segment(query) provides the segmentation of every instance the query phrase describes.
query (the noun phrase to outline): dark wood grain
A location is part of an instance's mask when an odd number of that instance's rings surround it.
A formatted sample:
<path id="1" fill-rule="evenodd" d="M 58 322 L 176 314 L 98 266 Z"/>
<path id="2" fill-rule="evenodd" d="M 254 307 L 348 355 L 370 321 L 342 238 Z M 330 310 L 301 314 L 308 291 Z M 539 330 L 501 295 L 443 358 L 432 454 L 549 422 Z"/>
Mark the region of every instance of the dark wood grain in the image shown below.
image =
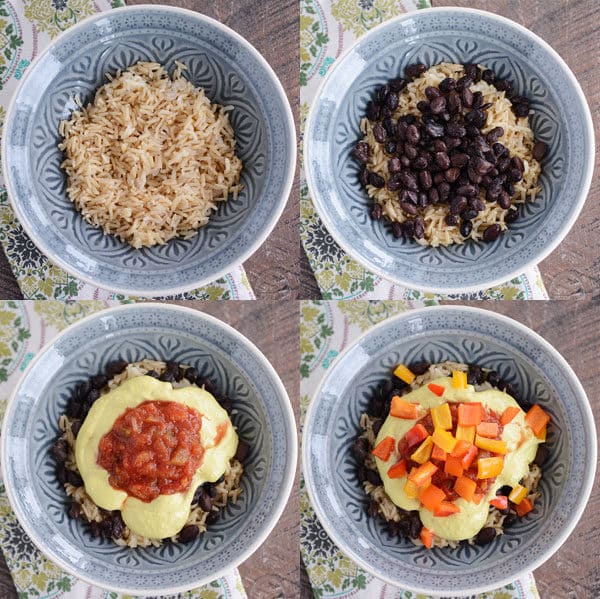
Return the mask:
<path id="1" fill-rule="evenodd" d="M 262 351 L 278 373 L 289 395 L 297 421 L 299 417 L 299 313 L 298 302 L 253 302 L 247 301 L 213 302 L 194 301 L 190 302 L 171 302 L 195 308 L 219 318 L 247 337 Z M 291 496 L 281 517 L 271 534 L 257 551 L 246 560 L 239 568 L 249 599 L 291 599 L 297 597 L 300 577 L 298 487 L 298 468 Z M 0 551 L 0 599 L 16 599 L 14 586 L 3 556 Z"/>

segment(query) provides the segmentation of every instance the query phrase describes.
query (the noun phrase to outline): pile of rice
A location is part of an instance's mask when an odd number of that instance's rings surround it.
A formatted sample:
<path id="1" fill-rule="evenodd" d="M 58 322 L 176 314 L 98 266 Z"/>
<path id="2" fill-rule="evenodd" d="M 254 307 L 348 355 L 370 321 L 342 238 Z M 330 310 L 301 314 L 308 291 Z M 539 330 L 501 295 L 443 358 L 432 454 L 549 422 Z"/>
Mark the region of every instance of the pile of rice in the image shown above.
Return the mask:
<path id="1" fill-rule="evenodd" d="M 241 189 L 240 178 L 243 163 L 235 154 L 235 137 L 227 114 L 233 107 L 212 104 L 202 91 L 180 75 L 186 66 L 178 62 L 171 80 L 165 69 L 158 63 L 140 62 L 113 77 L 107 73 L 108 83 L 98 89 L 92 102 L 73 113 L 70 119 L 60 123 L 59 132 L 63 139 L 58 147 L 67 155 L 61 166 L 68 175 L 67 194 L 87 221 L 136 248 L 165 243 L 175 237 L 191 238 L 198 228 L 206 224 L 212 211 L 232 193 L 235 198 Z"/>
<path id="2" fill-rule="evenodd" d="M 402 511 L 392 501 L 386 493 L 383 485 L 375 485 L 368 481 L 364 481 L 363 486 L 365 491 L 377 504 L 379 516 L 387 522 L 398 522 L 403 518 Z M 415 390 L 442 376 L 451 376 L 452 370 L 467 372 L 469 365 L 448 361 L 440 364 L 434 364 L 422 375 L 417 376 L 410 386 L 410 390 Z M 529 490 L 527 497 L 534 503 L 540 494 L 537 490 L 541 475 L 541 469 L 536 464 L 532 463 L 528 474 L 521 483 Z M 359 424 L 362 431 L 360 437 L 366 438 L 370 447 L 374 447 L 376 436 L 373 430 L 373 425 L 376 419 L 364 412 L 360 418 Z M 498 535 L 503 534 L 503 524 L 507 514 L 490 505 L 488 518 L 483 528 L 493 527 Z M 433 539 L 433 546 L 457 548 L 460 542 L 443 539 L 434 534 Z M 369 451 L 364 463 L 367 468 L 378 472 L 375 459 Z M 488 381 L 474 387 L 478 391 L 494 388 Z M 419 538 L 410 540 L 416 545 L 424 545 Z M 475 536 L 466 541 L 471 545 L 475 545 Z"/>
<path id="3" fill-rule="evenodd" d="M 532 152 L 535 141 L 533 132 L 529 126 L 528 117 L 517 117 L 511 109 L 512 104 L 503 92 L 482 80 L 470 86 L 472 92 L 482 91 L 484 103 L 493 103 L 487 111 L 487 121 L 481 132 L 485 134 L 497 126 L 504 128 L 504 134 L 497 140 L 509 150 L 511 157 L 516 156 L 522 159 L 524 166 L 523 179 L 514 185 L 515 193 L 511 203 L 521 204 L 528 200 L 532 202 L 541 190 L 537 183 L 541 170 L 540 163 L 532 157 Z M 423 75 L 411 81 L 399 95 L 399 102 L 393 118 L 397 119 L 401 116 L 410 114 L 420 117 L 421 113 L 417 107 L 418 102 L 427 100 L 425 89 L 430 86 L 438 87 L 445 78 L 450 77 L 458 79 L 464 75 L 464 68 L 461 64 L 442 63 L 428 69 Z M 464 243 L 466 239 L 460 233 L 459 226 L 449 226 L 443 221 L 448 212 L 445 206 L 430 205 L 420 211 L 425 223 L 425 232 L 423 238 L 414 240 L 419 244 L 433 247 Z M 389 176 L 388 169 L 389 157 L 385 154 L 383 145 L 376 141 L 373 134 L 374 123 L 363 117 L 360 128 L 370 149 L 368 168 L 387 180 Z M 399 194 L 389 191 L 386 187 L 378 188 L 368 185 L 367 190 L 369 196 L 381 205 L 383 215 L 393 222 L 403 222 L 408 219 L 400 207 Z M 470 238 L 481 239 L 484 230 L 490 225 L 498 223 L 504 231 L 507 227 L 504 219 L 507 211 L 494 203 L 486 202 L 486 208 L 472 220 L 473 228 Z M 479 196 L 485 200 L 485 193 Z"/>
<path id="4" fill-rule="evenodd" d="M 212 501 L 212 512 L 205 512 L 197 505 L 193 505 L 185 525 L 197 525 L 200 534 L 207 529 L 207 520 L 211 513 L 216 513 L 229 502 L 235 503 L 242 491 L 239 483 L 244 470 L 242 464 L 232 457 L 223 476 L 223 481 L 215 485 L 216 494 Z M 82 517 L 89 523 L 95 522 L 99 523 L 111 516 L 105 511 L 98 507 L 86 492 L 84 486 L 75 486 L 66 481 L 64 486 L 67 493 L 80 507 Z M 110 380 L 102 395 L 117 387 L 126 380 L 143 375 L 151 371 L 162 374 L 166 368 L 165 362 L 152 360 L 143 360 L 139 362 L 129 364 L 125 370 Z M 65 465 L 69 470 L 79 473 L 75 457 L 75 444 L 76 440 L 72 430 L 74 420 L 65 415 L 61 415 L 59 422 L 59 427 L 62 432 L 60 439 L 64 439 L 67 443 L 68 449 Z M 114 542 L 121 546 L 135 547 L 160 546 L 164 540 L 140 536 L 132 532 L 125 525 L 123 535 L 119 538 L 113 538 Z M 184 377 L 181 381 L 172 383 L 173 388 L 187 387 L 193 384 Z M 177 542 L 177 534 L 170 540 Z"/>

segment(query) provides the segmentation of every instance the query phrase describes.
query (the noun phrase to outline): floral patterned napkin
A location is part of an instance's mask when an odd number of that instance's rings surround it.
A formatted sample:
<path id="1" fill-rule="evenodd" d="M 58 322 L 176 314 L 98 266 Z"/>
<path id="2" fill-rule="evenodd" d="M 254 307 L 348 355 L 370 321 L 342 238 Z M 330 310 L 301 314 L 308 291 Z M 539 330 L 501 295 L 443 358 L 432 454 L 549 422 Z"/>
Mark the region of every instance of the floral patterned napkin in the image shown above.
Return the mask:
<path id="1" fill-rule="evenodd" d="M 2 125 L 10 99 L 25 71 L 36 56 L 59 34 L 77 21 L 94 13 L 125 5 L 122 0 L 0 0 L 0 139 L 2 134 Z M 14 215 L 0 173 L 0 241 L 25 299 L 59 299 L 63 300 L 84 299 L 123 299 L 123 296 L 86 284 L 51 263 L 36 247 L 24 231 Z M 243 267 L 239 266 L 220 279 L 208 285 L 178 297 L 182 299 L 256 299 Z"/>
<path id="2" fill-rule="evenodd" d="M 44 300 L 40 301 L 0 301 L 0 420 L 4 415 L 7 402 L 23 371 L 36 354 L 62 329 L 85 316 L 108 307 L 108 301 L 85 301 L 74 303 Z M 20 599 L 34 598 L 45 599 L 59 598 L 70 599 L 134 599 L 129 596 L 103 590 L 92 586 L 62 571 L 40 553 L 20 526 L 10 506 L 3 483 L 0 478 L 0 546 L 11 574 Z M 197 589 L 177 595 L 177 599 L 243 599 L 247 597 L 238 570 L 234 569 L 227 575 Z"/>
<path id="3" fill-rule="evenodd" d="M 348 302 L 301 301 L 301 360 L 300 364 L 301 384 L 301 426 L 312 397 L 331 362 L 362 333 L 389 317 L 412 308 L 423 307 L 427 303 L 420 301 L 382 301 L 378 302 L 357 300 Z M 425 595 L 413 593 L 390 585 L 362 570 L 350 559 L 341 553 L 321 526 L 317 517 L 310 504 L 303 477 L 301 475 L 300 509 L 301 529 L 300 533 L 301 555 L 313 589 L 314 597 L 318 599 L 344 599 L 350 597 L 357 599 L 428 599 Z M 470 599 L 540 599 L 533 575 L 529 574 L 502 588 Z"/>
<path id="4" fill-rule="evenodd" d="M 357 39 L 371 28 L 394 16 L 418 9 L 431 7 L 429 0 L 301 0 L 300 33 L 300 94 L 301 104 L 300 113 L 301 131 L 303 130 L 310 105 L 316 94 L 318 87 L 337 57 Z M 347 255 L 335 242 L 319 218 L 311 200 L 303 171 L 301 171 L 301 240 L 324 299 L 384 299 L 423 300 L 443 299 L 439 296 L 402 287 L 366 270 Z M 532 267 L 520 276 L 500 286 L 477 293 L 447 296 L 446 299 L 549 299 L 537 267 Z"/>

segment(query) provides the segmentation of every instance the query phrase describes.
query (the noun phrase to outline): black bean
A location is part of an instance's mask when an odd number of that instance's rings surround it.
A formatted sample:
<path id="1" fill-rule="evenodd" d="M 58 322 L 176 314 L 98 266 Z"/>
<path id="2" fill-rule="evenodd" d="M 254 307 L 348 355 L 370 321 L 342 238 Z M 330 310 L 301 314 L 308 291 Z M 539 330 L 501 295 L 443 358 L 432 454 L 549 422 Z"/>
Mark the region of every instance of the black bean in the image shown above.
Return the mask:
<path id="1" fill-rule="evenodd" d="M 512 84 L 509 80 L 505 79 L 496 79 L 494 85 L 498 91 L 503 91 L 507 92 L 511 90 L 512 88 Z"/>
<path id="2" fill-rule="evenodd" d="M 496 162 L 496 168 L 500 173 L 504 173 L 510 166 L 510 160 L 507 155 L 506 157 L 499 158 Z"/>
<path id="3" fill-rule="evenodd" d="M 488 173 L 494 166 L 493 164 L 479 157 L 475 162 L 473 166 L 478 175 L 484 175 Z"/>
<path id="4" fill-rule="evenodd" d="M 359 464 L 357 468 L 357 476 L 359 480 L 361 483 L 366 481 L 367 479 L 367 469 L 364 464 Z"/>
<path id="5" fill-rule="evenodd" d="M 461 223 L 460 228 L 460 232 L 463 237 L 469 237 L 472 231 L 473 227 L 472 223 L 470 220 L 466 220 Z"/>
<path id="6" fill-rule="evenodd" d="M 66 440 L 60 439 L 55 442 L 50 451 L 55 460 L 59 463 L 64 463 L 66 460 L 68 452 L 68 446 Z"/>
<path id="7" fill-rule="evenodd" d="M 99 523 L 95 522 L 91 522 L 89 525 L 89 531 L 92 537 L 99 537 L 101 534 L 100 526 Z"/>
<path id="8" fill-rule="evenodd" d="M 400 535 L 400 528 L 399 523 L 397 523 L 393 521 L 389 522 L 387 522 L 387 526 L 388 532 L 391 536 L 396 537 Z"/>
<path id="9" fill-rule="evenodd" d="M 108 378 L 105 374 L 100 374 L 94 376 L 90 378 L 90 385 L 92 388 L 92 390 L 100 390 L 105 387 L 108 382 Z"/>
<path id="10" fill-rule="evenodd" d="M 172 383 L 175 382 L 175 375 L 172 371 L 168 370 L 166 370 L 160 375 L 159 379 L 160 381 Z"/>
<path id="11" fill-rule="evenodd" d="M 76 519 L 81 515 L 81 508 L 80 504 L 75 501 L 72 501 L 69 506 L 68 513 L 71 518 Z"/>
<path id="12" fill-rule="evenodd" d="M 448 94 L 447 99 L 447 106 L 449 114 L 455 114 L 459 113 L 462 109 L 462 101 L 460 95 L 455 91 L 453 91 Z"/>
<path id="13" fill-rule="evenodd" d="M 428 197 L 429 203 L 434 204 L 438 203 L 440 199 L 438 189 L 432 187 L 428 192 Z"/>
<path id="14" fill-rule="evenodd" d="M 444 127 L 443 125 L 431 122 L 427 122 L 425 126 L 425 131 L 430 137 L 435 138 L 441 138 L 444 134 Z"/>
<path id="15" fill-rule="evenodd" d="M 110 521 L 111 525 L 111 536 L 116 539 L 121 538 L 124 532 L 125 526 L 123 521 L 119 512 L 113 512 L 113 514 Z"/>
<path id="16" fill-rule="evenodd" d="M 463 138 L 466 134 L 466 130 L 464 126 L 460 124 L 450 121 L 446 126 L 446 131 L 447 135 L 453 138 Z"/>
<path id="17" fill-rule="evenodd" d="M 238 439 L 238 446 L 234 458 L 242 463 L 247 457 L 250 449 L 250 445 L 242 439 Z"/>
<path id="18" fill-rule="evenodd" d="M 473 104 L 473 92 L 467 87 L 462 90 L 461 95 L 463 105 L 470 108 Z"/>
<path id="19" fill-rule="evenodd" d="M 415 158 L 412 163 L 412 167 L 417 170 L 424 170 L 428 165 L 427 159 L 423 156 L 421 155 L 416 158 Z"/>
<path id="20" fill-rule="evenodd" d="M 388 108 L 391 112 L 395 111 L 398 106 L 398 95 L 397 93 L 393 91 L 389 91 L 386 97 L 385 104 L 387 109 Z"/>
<path id="21" fill-rule="evenodd" d="M 441 169 L 446 170 L 449 168 L 451 163 L 448 154 L 444 152 L 435 152 L 435 162 Z"/>
<path id="22" fill-rule="evenodd" d="M 67 470 L 64 464 L 59 464 L 56 469 L 56 475 L 59 482 L 64 485 L 67 481 Z"/>
<path id="23" fill-rule="evenodd" d="M 124 371 L 128 364 L 125 360 L 115 360 L 108 363 L 105 368 L 106 375 L 111 378 L 116 375 Z"/>
<path id="24" fill-rule="evenodd" d="M 470 184 L 466 184 L 458 188 L 456 191 L 457 194 L 460 195 L 471 197 L 477 195 L 479 191 L 477 187 L 475 186 Z"/>
<path id="25" fill-rule="evenodd" d="M 504 188 L 510 197 L 514 196 L 515 192 L 514 186 L 508 181 L 506 181 L 504 185 Z"/>
<path id="26" fill-rule="evenodd" d="M 487 69 L 482 72 L 481 77 L 486 83 L 491 84 L 493 85 L 496 79 L 496 75 L 495 74 L 492 70 L 488 69 Z"/>
<path id="27" fill-rule="evenodd" d="M 547 151 L 547 144 L 541 141 L 536 141 L 533 148 L 532 153 L 533 158 L 538 161 L 542 160 L 545 155 Z"/>
<path id="28" fill-rule="evenodd" d="M 457 80 L 456 89 L 461 92 L 464 88 L 470 87 L 473 83 L 473 79 L 472 79 L 466 75 L 465 75 Z"/>
<path id="29" fill-rule="evenodd" d="M 432 186 L 433 182 L 432 181 L 431 173 L 427 170 L 420 172 L 418 176 L 421 189 L 425 190 L 429 190 Z M 428 198 L 431 200 L 431 197 Z"/>
<path id="30" fill-rule="evenodd" d="M 414 191 L 418 191 L 418 185 L 416 177 L 411 173 L 406 171 L 402 171 L 400 175 L 402 182 L 406 189 Z"/>
<path id="31" fill-rule="evenodd" d="M 474 197 L 469 199 L 469 207 L 474 210 L 478 212 L 484 211 L 485 207 L 485 202 L 478 197 Z"/>
<path id="32" fill-rule="evenodd" d="M 489 143 L 493 143 L 498 141 L 497 140 L 504 134 L 504 129 L 499 126 L 494 128 L 488 132 L 486 138 Z M 494 153 L 497 155 L 495 151 Z"/>
<path id="33" fill-rule="evenodd" d="M 368 101 L 365 113 L 368 119 L 373 122 L 378 121 L 380 117 L 380 107 L 372 101 Z"/>
<path id="34" fill-rule="evenodd" d="M 418 538 L 422 528 L 422 523 L 418 511 L 412 511 L 407 515 L 408 525 L 408 536 L 415 539 Z"/>
<path id="35" fill-rule="evenodd" d="M 390 155 L 394 155 L 397 151 L 397 145 L 395 141 L 389 141 L 385 143 L 384 148 L 385 153 Z"/>
<path id="36" fill-rule="evenodd" d="M 450 226 L 456 226 L 458 223 L 458 217 L 455 215 L 451 214 L 447 214 L 445 218 L 445 223 Z"/>
<path id="37" fill-rule="evenodd" d="M 397 132 L 397 126 L 393 119 L 389 117 L 387 117 L 382 121 L 382 125 L 386 132 L 389 137 L 393 137 L 396 136 Z"/>
<path id="38" fill-rule="evenodd" d="M 540 467 L 542 467 L 546 461 L 549 455 L 549 451 L 545 444 L 539 444 L 534 461 L 534 463 Z"/>
<path id="39" fill-rule="evenodd" d="M 462 65 L 464 66 L 465 74 L 466 76 L 474 81 L 478 81 L 481 76 L 480 70 L 477 64 L 473 63 L 469 63 Z"/>
<path id="40" fill-rule="evenodd" d="M 152 370 L 151 370 L 146 373 L 146 376 L 149 376 L 153 378 L 159 379 L 160 377 L 160 376 L 156 371 Z"/>
<path id="41" fill-rule="evenodd" d="M 478 545 L 483 545 L 488 544 L 494 540 L 496 536 L 496 530 L 492 527 L 483 527 L 475 537 L 475 543 Z"/>
<path id="42" fill-rule="evenodd" d="M 418 77 L 424 73 L 427 69 L 426 65 L 422 63 L 417 63 L 415 64 L 409 65 L 404 69 L 405 75 L 409 78 L 414 78 Z"/>
<path id="43" fill-rule="evenodd" d="M 400 202 L 400 208 L 407 214 L 412 216 L 416 215 L 418 211 L 416 205 L 409 202 L 403 201 L 405 202 Z M 414 230 L 413 233 L 414 235 Z"/>
<path id="44" fill-rule="evenodd" d="M 529 106 L 528 104 L 524 104 L 520 103 L 522 104 L 513 104 L 512 108 L 515 115 L 519 117 L 524 117 L 528 116 L 529 112 Z"/>
<path id="45" fill-rule="evenodd" d="M 407 142 L 404 148 L 404 152 L 405 156 L 411 160 L 417 157 L 418 153 L 418 148 L 413 145 L 412 145 Z"/>
<path id="46" fill-rule="evenodd" d="M 408 82 L 405 79 L 401 78 L 395 78 L 389 82 L 389 86 L 391 90 L 397 93 L 401 91 L 401 90 L 405 88 Z"/>
<path id="47" fill-rule="evenodd" d="M 433 149 L 435 153 L 440 152 L 447 153 L 447 149 L 448 149 L 444 141 L 439 139 L 435 139 L 433 143 Z"/>
<path id="48" fill-rule="evenodd" d="M 89 381 L 84 381 L 78 385 L 76 390 L 74 396 L 81 400 L 85 399 L 85 398 L 91 387 Z"/>
<path id="49" fill-rule="evenodd" d="M 82 411 L 82 407 L 81 402 L 78 397 L 74 396 L 68 401 L 66 408 L 66 415 L 71 418 L 80 418 Z"/>
<path id="50" fill-rule="evenodd" d="M 516 388 L 514 384 L 510 383 L 506 383 L 504 391 L 508 394 L 510 395 L 514 398 L 517 399 L 517 395 L 518 393 Z"/>
<path id="51" fill-rule="evenodd" d="M 188 543 L 193 541 L 197 538 L 199 534 L 199 530 L 198 526 L 191 524 L 186 526 L 182 528 L 177 537 L 178 542 L 183 543 Z"/>
<path id="52" fill-rule="evenodd" d="M 473 184 L 478 185 L 482 182 L 482 176 L 477 173 L 473 167 L 469 166 L 467 169 L 468 178 Z"/>
<path id="53" fill-rule="evenodd" d="M 83 423 L 79 420 L 74 420 L 71 424 L 71 431 L 74 437 L 76 438 Z"/>
<path id="54" fill-rule="evenodd" d="M 377 471 L 376 470 L 368 469 L 367 474 L 367 479 L 371 484 L 375 486 L 379 486 L 383 484 L 381 479 Z"/>
<path id="55" fill-rule="evenodd" d="M 421 361 L 417 362 L 411 362 L 408 366 L 409 370 L 414 374 L 418 376 L 422 375 L 430 369 L 431 363 L 428 361 Z"/>
<path id="56" fill-rule="evenodd" d="M 414 235 L 414 221 L 412 220 L 406 220 L 402 225 L 402 232 L 405 238 L 412 238 Z"/>
<path id="57" fill-rule="evenodd" d="M 192 382 L 193 381 L 197 378 L 198 374 L 197 370 L 193 367 L 188 367 L 185 371 L 185 377 L 188 381 Z"/>
<path id="58" fill-rule="evenodd" d="M 377 418 L 379 419 L 375 419 L 372 423 L 372 429 L 375 435 L 379 435 L 378 434 L 382 426 L 384 421 L 382 418 Z"/>
<path id="59" fill-rule="evenodd" d="M 417 102 L 416 106 L 419 111 L 424 115 L 427 115 L 431 113 L 431 107 L 429 102 L 427 101 L 422 100 L 422 101 Z"/>
<path id="60" fill-rule="evenodd" d="M 385 184 L 385 180 L 381 176 L 374 172 L 370 172 L 368 176 L 368 181 L 369 185 L 370 185 L 377 188 L 383 188 Z"/>
<path id="61" fill-rule="evenodd" d="M 66 482 L 67 482 L 76 487 L 80 487 L 83 485 L 83 481 L 80 475 L 77 473 L 71 470 L 67 469 L 66 474 Z"/>
<path id="62" fill-rule="evenodd" d="M 453 167 L 463 168 L 469 164 L 470 158 L 468 154 L 459 152 L 450 156 L 450 162 Z"/>
<path id="63" fill-rule="evenodd" d="M 370 517 L 377 517 L 379 512 L 378 505 L 378 503 L 374 500 L 372 500 L 368 503 L 367 508 L 367 512 Z"/>
<path id="64" fill-rule="evenodd" d="M 498 204 L 501 208 L 506 209 L 510 208 L 511 204 L 511 200 L 509 195 L 506 191 L 502 190 L 499 195 L 497 201 Z"/>
<path id="65" fill-rule="evenodd" d="M 440 114 L 446 110 L 446 98 L 443 96 L 438 96 L 430 101 L 430 109 L 433 114 Z"/>
<path id="66" fill-rule="evenodd" d="M 508 211 L 505 215 L 505 221 L 506 223 L 510 223 L 515 222 L 518 218 L 518 210 L 513 208 L 513 209 L 508 210 Z"/>
<path id="67" fill-rule="evenodd" d="M 499 224 L 495 223 L 486 228 L 483 234 L 483 240 L 489 242 L 496 240 L 501 233 L 501 229 Z"/>
<path id="68" fill-rule="evenodd" d="M 497 372 L 493 370 L 490 370 L 486 375 L 486 380 L 494 387 L 496 387 L 499 383 L 500 382 L 500 378 Z"/>
<path id="69" fill-rule="evenodd" d="M 450 214 L 457 215 L 461 214 L 467 206 L 468 202 L 466 197 L 462 196 L 456 196 L 451 200 L 450 205 L 450 209 L 449 207 Z"/>
<path id="70" fill-rule="evenodd" d="M 388 171 L 391 173 L 396 173 L 400 171 L 402 167 L 401 166 L 400 158 L 394 157 L 388 161 Z"/>
<path id="71" fill-rule="evenodd" d="M 427 206 L 429 202 L 428 198 L 428 194 L 424 192 L 419 192 L 418 195 L 417 202 L 417 206 L 423 208 Z"/>
<path id="72" fill-rule="evenodd" d="M 360 162 L 363 163 L 367 163 L 369 158 L 369 145 L 365 142 L 358 142 L 352 151 L 352 156 Z"/>
<path id="73" fill-rule="evenodd" d="M 424 221 L 421 217 L 417 217 L 415 220 L 414 229 L 414 236 L 416 239 L 420 239 L 424 236 L 425 230 L 425 225 Z"/>
<path id="74" fill-rule="evenodd" d="M 474 109 L 480 109 L 483 104 L 483 96 L 482 92 L 478 91 L 474 93 L 473 92 L 472 107 Z"/>
<path id="75" fill-rule="evenodd" d="M 473 385 L 481 385 L 485 379 L 485 375 L 481 367 L 475 364 L 473 364 L 468 366 L 467 379 L 468 384 Z"/>
<path id="76" fill-rule="evenodd" d="M 450 191 L 450 185 L 446 181 L 442 181 L 438 186 L 437 188 L 439 193 L 440 199 L 440 201 L 444 202 L 448 199 Z"/>
<path id="77" fill-rule="evenodd" d="M 438 98 L 442 95 L 439 89 L 433 86 L 429 86 L 425 88 L 424 92 L 426 96 L 430 101 L 436 98 Z"/>
<path id="78" fill-rule="evenodd" d="M 209 495 L 206 491 L 202 490 L 203 491 L 199 494 L 198 501 L 198 506 L 205 512 L 210 512 L 212 509 L 212 501 Z"/>
<path id="79" fill-rule="evenodd" d="M 440 82 L 439 87 L 440 90 L 445 93 L 448 93 L 452 91 L 456 88 L 456 80 L 453 78 L 446 78 Z"/>
<path id="80" fill-rule="evenodd" d="M 406 132 L 406 140 L 411 144 L 415 144 L 419 142 L 420 138 L 420 134 L 419 130 L 415 124 L 410 124 L 412 125 L 408 125 Z"/>
<path id="81" fill-rule="evenodd" d="M 397 222 L 393 222 L 392 225 L 392 233 L 394 237 L 394 238 L 398 239 L 402 237 L 403 235 L 403 228 L 401 223 Z"/>
<path id="82" fill-rule="evenodd" d="M 382 209 L 380 205 L 376 203 L 375 203 L 371 211 L 371 217 L 375 220 L 379 220 L 382 216 Z"/>
<path id="83" fill-rule="evenodd" d="M 384 105 L 389 89 L 389 85 L 385 84 L 376 89 L 375 94 L 375 101 L 380 105 Z"/>
<path id="84" fill-rule="evenodd" d="M 460 215 L 463 221 L 470 221 L 477 217 L 478 211 L 470 208 L 465 209 Z"/>
<path id="85" fill-rule="evenodd" d="M 460 175 L 460 169 L 456 168 L 457 167 L 453 167 L 446 170 L 445 169 L 444 176 L 445 178 L 448 183 L 452 183 L 456 181 Z"/>
<path id="86" fill-rule="evenodd" d="M 503 527 L 509 527 L 513 525 L 517 520 L 517 516 L 515 514 L 511 513 L 504 518 L 503 523 Z"/>
<path id="87" fill-rule="evenodd" d="M 221 406 L 228 414 L 231 412 L 232 408 L 232 401 L 228 397 L 220 396 L 216 396 L 216 398 L 218 402 Z"/>
<path id="88" fill-rule="evenodd" d="M 509 155 L 509 151 L 502 143 L 496 142 L 492 144 L 492 149 L 494 153 L 498 158 L 507 156 Z"/>
<path id="89" fill-rule="evenodd" d="M 401 173 L 395 173 L 390 176 L 387 181 L 386 186 L 389 191 L 399 191 L 402 187 Z"/>
<path id="90" fill-rule="evenodd" d="M 378 123 L 373 128 L 373 135 L 376 141 L 380 143 L 386 142 L 385 141 L 387 137 L 387 134 L 385 130 L 382 125 Z"/>
<path id="91" fill-rule="evenodd" d="M 515 168 L 513 168 L 508 171 L 507 175 L 508 177 L 508 181 L 515 183 L 521 180 L 522 178 L 522 174 L 520 170 Z"/>

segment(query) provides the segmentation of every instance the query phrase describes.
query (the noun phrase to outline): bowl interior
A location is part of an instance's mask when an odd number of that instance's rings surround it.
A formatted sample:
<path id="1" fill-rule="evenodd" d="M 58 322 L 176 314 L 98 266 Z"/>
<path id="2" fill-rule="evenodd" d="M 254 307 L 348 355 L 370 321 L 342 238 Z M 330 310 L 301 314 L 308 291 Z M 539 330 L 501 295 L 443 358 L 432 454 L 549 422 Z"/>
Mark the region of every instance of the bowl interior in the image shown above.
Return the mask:
<path id="1" fill-rule="evenodd" d="M 29 234 L 51 258 L 62 260 L 77 275 L 114 289 L 134 290 L 147 294 L 157 289 L 193 287 L 200 281 L 210 281 L 240 260 L 268 233 L 286 199 L 286 182 L 292 165 L 289 150 L 294 142 L 288 117 L 289 108 L 274 76 L 250 45 L 225 27 L 198 14 L 166 8 L 134 8 L 101 14 L 61 36 L 37 62 L 18 91 L 11 116 L 7 121 L 6 169 L 13 203 Z M 59 166 L 65 156 L 57 149 L 59 123 L 77 109 L 76 96 L 85 104 L 92 100 L 96 89 L 106 82 L 105 74 L 129 67 L 139 61 L 157 61 L 171 73 L 177 60 L 188 66 L 185 75 L 194 85 L 204 88 L 210 101 L 233 107 L 230 116 L 236 139 L 236 150 L 244 165 L 242 176 L 243 190 L 238 197 L 221 204 L 206 226 L 191 240 L 175 239 L 163 246 L 136 250 L 86 223 L 66 195 L 66 177 Z"/>
<path id="2" fill-rule="evenodd" d="M 102 313 L 75 326 L 48 347 L 22 380 L 8 411 L 4 448 L 5 480 L 15 512 L 34 542 L 48 555 L 69 571 L 100 586 L 132 592 L 167 592 L 175 588 L 188 589 L 213 579 L 224 570 L 238 564 L 271 529 L 285 500 L 286 481 L 293 466 L 293 439 L 288 432 L 294 427 L 281 384 L 258 351 L 215 320 L 203 318 L 201 313 L 153 307 L 120 309 Z M 241 481 L 243 491 L 238 502 L 227 506 L 213 525 L 192 544 L 164 544 L 159 548 L 123 549 L 106 540 L 93 538 L 80 521 L 69 518 L 66 513 L 67 497 L 55 475 L 55 463 L 48 453 L 58 433 L 57 423 L 75 386 L 116 358 L 135 361 L 145 357 L 174 360 L 194 366 L 215 382 L 218 390 L 233 400 L 232 420 L 241 438 L 249 442 L 251 449 Z"/>
<path id="3" fill-rule="evenodd" d="M 518 577 L 519 573 L 531 570 L 558 548 L 574 524 L 573 517 L 585 505 L 590 467 L 593 475 L 594 431 L 586 398 L 573 373 L 561 358 L 523 328 L 487 312 L 429 308 L 391 320 L 368 333 L 332 367 L 313 402 L 305 434 L 304 467 L 312 502 L 322 523 L 341 549 L 374 574 L 401 586 L 427 593 L 464 593 L 495 588 Z M 538 403 L 551 414 L 552 422 L 548 437 L 549 458 L 544 467 L 540 497 L 532 515 L 506 529 L 505 533 L 487 546 L 460 545 L 458 549 L 436 549 L 425 551 L 407 540 L 390 537 L 382 520 L 368 517 L 366 510 L 367 499 L 356 473 L 356 462 L 351 452 L 351 445 L 359 430 L 358 423 L 377 385 L 388 378 L 395 364 L 423 360 L 434 362 L 453 360 L 475 363 L 496 369 L 502 378 L 516 385 L 520 398 L 530 403 Z"/>
<path id="4" fill-rule="evenodd" d="M 578 87 L 564 63 L 533 35 L 489 13 L 435 9 L 431 11 L 421 11 L 383 25 L 365 36 L 331 71 L 314 106 L 305 143 L 309 158 L 307 166 L 316 207 L 336 241 L 355 258 L 385 277 L 417 287 L 439 291 L 458 291 L 474 287 L 482 288 L 518 275 L 530 264 L 538 262 L 550 245 L 557 243 L 568 230 L 583 203 L 591 175 L 592 139 L 588 126 L 589 112 Z M 420 246 L 413 241 L 393 238 L 390 225 L 370 218 L 371 201 L 358 182 L 359 165 L 350 155 L 351 149 L 362 136 L 359 129 L 360 121 L 376 87 L 402 73 L 406 65 L 418 62 L 431 66 L 445 61 L 461 63 L 474 62 L 492 69 L 499 75 L 511 79 L 518 93 L 530 99 L 533 112 L 530 122 L 536 138 L 548 143 L 549 151 L 543 162 L 543 172 L 539 182 L 541 189 L 536 201 L 520 208 L 520 218 L 493 243 L 473 242 L 434 249 Z"/>

